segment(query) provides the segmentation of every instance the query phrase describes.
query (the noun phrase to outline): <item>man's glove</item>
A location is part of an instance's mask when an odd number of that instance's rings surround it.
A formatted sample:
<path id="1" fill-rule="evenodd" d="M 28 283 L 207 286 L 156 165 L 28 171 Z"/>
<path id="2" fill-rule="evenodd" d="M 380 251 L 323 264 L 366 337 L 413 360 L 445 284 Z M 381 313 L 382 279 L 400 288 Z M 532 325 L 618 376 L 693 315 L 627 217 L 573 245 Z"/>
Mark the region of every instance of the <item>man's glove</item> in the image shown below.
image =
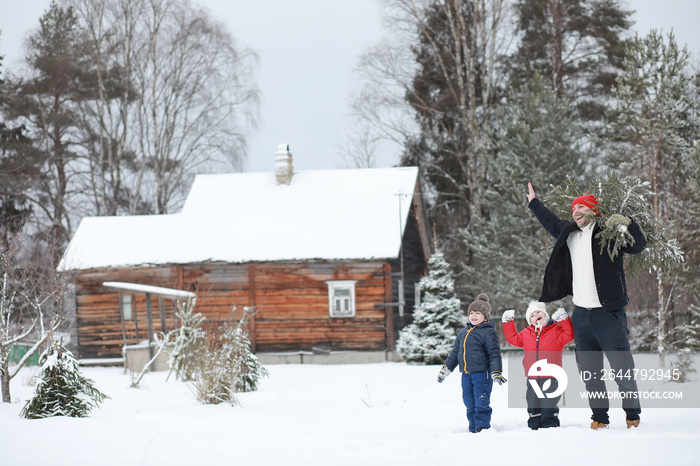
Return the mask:
<path id="1" fill-rule="evenodd" d="M 504 323 L 510 322 L 514 320 L 514 310 L 507 310 L 503 312 L 501 321 Z"/>
<path id="2" fill-rule="evenodd" d="M 500 385 L 504 384 L 507 380 L 500 372 L 496 371 L 492 372 L 491 376 L 494 381 Z"/>
<path id="3" fill-rule="evenodd" d="M 445 366 L 442 366 L 437 378 L 438 383 L 442 383 L 447 376 L 450 375 L 451 371 Z"/>
<path id="4" fill-rule="evenodd" d="M 631 218 L 618 214 L 613 214 L 607 219 L 606 223 L 606 227 L 610 227 L 617 224 L 617 228 L 621 233 L 625 233 L 627 229 L 631 222 Z"/>
<path id="5" fill-rule="evenodd" d="M 558 308 L 556 312 L 552 315 L 552 319 L 556 322 L 560 322 L 568 318 L 568 314 L 566 312 L 564 308 Z"/>

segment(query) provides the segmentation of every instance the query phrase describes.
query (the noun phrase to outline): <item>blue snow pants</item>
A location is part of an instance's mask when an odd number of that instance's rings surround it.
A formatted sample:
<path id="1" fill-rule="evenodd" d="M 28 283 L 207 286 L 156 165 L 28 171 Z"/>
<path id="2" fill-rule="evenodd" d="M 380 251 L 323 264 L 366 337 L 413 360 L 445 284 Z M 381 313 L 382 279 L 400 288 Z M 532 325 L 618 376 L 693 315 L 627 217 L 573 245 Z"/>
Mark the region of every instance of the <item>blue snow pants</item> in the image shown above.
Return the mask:
<path id="1" fill-rule="evenodd" d="M 467 416 L 469 424 L 469 431 L 473 433 L 482 428 L 489 428 L 491 419 L 492 409 L 490 406 L 490 397 L 493 385 L 493 381 L 486 370 L 481 372 L 466 373 L 462 375 L 462 379 L 463 401 L 467 409 Z"/>
<path id="2" fill-rule="evenodd" d="M 606 385 L 602 372 L 604 365 L 603 355 L 606 356 L 614 373 L 624 375 L 614 380 L 622 397 L 622 405 L 628 419 L 638 419 L 641 411 L 636 380 L 632 375 L 635 367 L 628 337 L 629 333 L 626 314 L 624 308 L 613 311 L 601 309 L 588 309 L 575 306 L 572 321 L 574 330 L 576 359 L 579 371 L 585 383 L 586 389 L 589 393 L 599 393 L 601 397 L 589 398 L 589 404 L 592 411 L 591 419 L 597 422 L 609 424 L 609 400 L 607 396 Z"/>

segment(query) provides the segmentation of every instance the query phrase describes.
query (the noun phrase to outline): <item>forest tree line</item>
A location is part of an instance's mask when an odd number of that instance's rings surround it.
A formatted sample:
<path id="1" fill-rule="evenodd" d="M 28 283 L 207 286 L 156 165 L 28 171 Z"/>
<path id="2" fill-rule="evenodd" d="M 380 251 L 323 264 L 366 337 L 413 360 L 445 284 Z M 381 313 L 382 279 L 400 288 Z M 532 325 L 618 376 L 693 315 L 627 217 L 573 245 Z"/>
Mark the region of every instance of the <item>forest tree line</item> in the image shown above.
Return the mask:
<path id="1" fill-rule="evenodd" d="M 402 164 L 420 166 L 430 216 L 442 251 L 454 270 L 456 295 L 465 303 L 481 292 L 489 293 L 494 309 L 525 309 L 529 300 L 539 298 L 544 270 L 553 242 L 527 208 L 527 183 L 532 182 L 538 196 L 564 219 L 571 219 L 570 202 L 577 196 L 606 182 L 606 190 L 621 198 L 644 186 L 647 195 L 636 201 L 655 229 L 647 234 L 666 238 L 645 250 L 646 266 L 628 270 L 632 340 L 636 349 L 662 352 L 682 348 L 700 349 L 700 274 L 698 225 L 700 204 L 700 77 L 686 46 L 677 43 L 671 31 L 652 31 L 644 37 L 633 33 L 633 14 L 618 0 L 382 0 L 388 37 L 364 54 L 359 68 L 363 83 L 354 98 L 359 165 L 386 140 L 401 146 Z"/>
<path id="2" fill-rule="evenodd" d="M 195 173 L 239 170 L 245 158 L 246 137 L 257 121 L 259 97 L 255 80 L 256 54 L 236 44 L 232 35 L 206 11 L 185 0 L 60 0 L 52 2 L 25 43 L 23 69 L 0 68 L 2 81 L 0 95 L 2 154 L 0 169 L 3 212 L 14 212 L 15 224 L 33 220 L 32 233 L 40 235 L 60 255 L 84 215 L 164 214 L 180 207 Z"/>
<path id="3" fill-rule="evenodd" d="M 353 99 L 355 142 L 351 151 L 357 166 L 371 166 L 383 140 L 401 146 L 401 165 L 418 166 L 430 216 L 441 249 L 454 272 L 456 294 L 466 303 L 483 290 L 490 295 L 495 310 L 524 308 L 529 300 L 538 298 L 551 241 L 527 209 L 527 183 L 531 181 L 539 196 L 554 206 L 561 186 L 583 191 L 602 176 L 631 177 L 649 184 L 648 202 L 656 225 L 683 250 L 683 261 L 636 269 L 629 280 L 633 341 L 639 350 L 700 346 L 700 268 L 698 226 L 700 163 L 700 78 L 687 49 L 666 30 L 639 37 L 632 33 L 632 13 L 619 0 L 380 0 L 388 35 L 364 54 L 358 66 L 360 87 Z M 179 208 L 195 173 L 238 170 L 245 157 L 245 138 L 256 125 L 259 98 L 255 80 L 256 54 L 236 44 L 231 34 L 193 3 L 185 0 L 56 0 L 44 14 L 26 44 L 24 69 L 10 70 L 0 62 L 0 210 L 3 246 L 19 264 L 42 258 L 48 268 L 56 264 L 82 217 L 90 215 L 164 214 Z M 31 239 L 15 250 L 8 247 L 19 237 Z"/>
<path id="4" fill-rule="evenodd" d="M 180 208 L 195 174 L 207 172 L 229 172 L 242 168 L 246 153 L 246 138 L 258 121 L 259 97 L 255 73 L 259 62 L 255 53 L 237 44 L 231 33 L 205 10 L 188 0 L 56 0 L 45 10 L 24 43 L 22 63 L 11 69 L 0 59 L 0 367 L 4 398 L 9 395 L 9 382 L 25 359 L 14 368 L 9 365 L 12 350 L 21 341 L 31 341 L 26 357 L 37 352 L 43 343 L 57 339 L 67 320 L 63 308 L 63 296 L 68 288 L 68 278 L 56 273 L 56 266 L 83 216 L 158 214 L 173 212 Z"/>

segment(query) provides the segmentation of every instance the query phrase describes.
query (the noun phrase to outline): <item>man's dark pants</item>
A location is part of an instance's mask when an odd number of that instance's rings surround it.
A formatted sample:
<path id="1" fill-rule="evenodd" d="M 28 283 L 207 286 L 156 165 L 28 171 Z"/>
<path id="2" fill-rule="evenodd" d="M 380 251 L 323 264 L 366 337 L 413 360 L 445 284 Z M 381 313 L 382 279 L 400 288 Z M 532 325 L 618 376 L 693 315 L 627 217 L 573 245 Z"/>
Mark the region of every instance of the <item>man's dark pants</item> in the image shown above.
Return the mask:
<path id="1" fill-rule="evenodd" d="M 609 404 L 606 388 L 605 379 L 610 380 L 610 372 L 603 373 L 604 364 L 603 355 L 607 358 L 622 398 L 622 406 L 629 420 L 638 419 L 641 412 L 636 381 L 634 377 L 634 362 L 629 343 L 627 317 L 624 308 L 610 312 L 602 308 L 590 309 L 575 306 L 572 321 L 574 329 L 576 356 L 579 371 L 589 394 L 598 393 L 599 397 L 589 397 L 589 405 L 592 410 L 592 421 L 609 424 L 608 414 Z"/>

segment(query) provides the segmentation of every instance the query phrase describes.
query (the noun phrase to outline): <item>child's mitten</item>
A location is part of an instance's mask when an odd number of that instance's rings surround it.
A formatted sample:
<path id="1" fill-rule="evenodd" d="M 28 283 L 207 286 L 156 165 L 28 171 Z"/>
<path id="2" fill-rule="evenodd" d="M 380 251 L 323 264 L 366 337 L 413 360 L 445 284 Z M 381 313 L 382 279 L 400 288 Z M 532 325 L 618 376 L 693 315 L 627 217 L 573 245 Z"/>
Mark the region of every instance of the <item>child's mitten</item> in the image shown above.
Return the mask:
<path id="1" fill-rule="evenodd" d="M 514 310 L 507 310 L 503 312 L 501 321 L 504 323 L 510 322 L 514 320 Z"/>
<path id="2" fill-rule="evenodd" d="M 495 371 L 493 372 L 492 372 L 491 376 L 494 381 L 500 385 L 504 384 L 507 380 L 500 372 L 496 371 Z"/>
<path id="3" fill-rule="evenodd" d="M 443 365 L 438 375 L 437 379 L 438 383 L 442 383 L 447 376 L 450 375 L 451 371 L 445 366 Z"/>
<path id="4" fill-rule="evenodd" d="M 560 322 L 568 318 L 568 314 L 566 312 L 564 308 L 560 308 L 552 315 L 552 319 L 556 322 Z"/>

